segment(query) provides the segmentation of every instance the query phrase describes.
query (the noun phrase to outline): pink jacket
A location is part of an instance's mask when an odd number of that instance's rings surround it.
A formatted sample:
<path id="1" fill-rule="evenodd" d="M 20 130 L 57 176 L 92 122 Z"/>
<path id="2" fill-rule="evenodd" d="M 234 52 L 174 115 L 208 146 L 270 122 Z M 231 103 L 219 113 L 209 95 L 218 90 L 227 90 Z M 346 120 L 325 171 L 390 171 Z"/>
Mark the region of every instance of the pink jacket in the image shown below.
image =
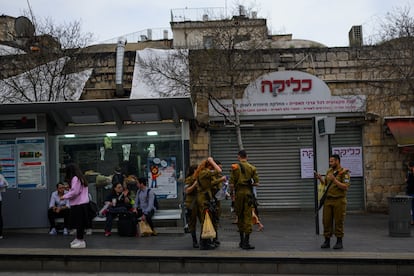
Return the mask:
<path id="1" fill-rule="evenodd" d="M 71 187 L 69 191 L 63 195 L 64 200 L 65 199 L 69 199 L 69 202 L 70 206 L 78 205 L 88 203 L 89 201 L 89 196 L 88 187 L 83 187 L 78 177 L 74 176 L 71 180 Z"/>

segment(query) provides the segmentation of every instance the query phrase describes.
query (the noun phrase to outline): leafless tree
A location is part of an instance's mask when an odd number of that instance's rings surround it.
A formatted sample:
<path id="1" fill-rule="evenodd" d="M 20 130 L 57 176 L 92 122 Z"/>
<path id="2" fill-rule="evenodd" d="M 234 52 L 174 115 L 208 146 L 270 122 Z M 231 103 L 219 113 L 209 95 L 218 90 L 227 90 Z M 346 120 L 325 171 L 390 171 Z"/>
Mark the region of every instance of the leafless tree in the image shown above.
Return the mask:
<path id="1" fill-rule="evenodd" d="M 379 19 L 377 26 L 376 32 L 371 38 L 372 47 L 368 48 L 361 57 L 363 74 L 368 80 L 370 85 L 373 87 L 374 95 L 379 103 L 397 103 L 406 104 L 410 106 L 414 106 L 414 17 L 411 12 L 410 5 L 405 7 L 397 8 L 390 12 L 383 18 Z M 389 105 L 376 107 L 380 110 L 390 112 L 390 108 L 399 109 L 398 105 L 392 106 Z M 395 110 L 393 114 L 398 114 L 398 110 Z"/>
<path id="2" fill-rule="evenodd" d="M 244 90 L 252 80 L 258 77 L 258 72 L 252 69 L 251 65 L 257 58 L 259 50 L 263 49 L 267 36 L 267 28 L 264 19 L 252 19 L 247 16 L 248 12 L 240 8 L 239 15 L 221 20 L 206 21 L 202 32 L 199 37 L 202 37 L 202 41 L 186 41 L 182 48 L 190 49 L 188 55 L 182 55 L 183 51 L 179 51 L 168 59 L 154 57 L 151 61 L 137 58 L 139 65 L 145 72 L 142 78 L 149 86 L 160 83 L 160 77 L 171 80 L 178 86 L 184 87 L 183 91 L 191 91 L 191 95 L 194 101 L 200 103 L 198 106 L 207 106 L 200 102 L 208 101 L 211 107 L 223 116 L 225 123 L 235 126 L 239 149 L 244 149 L 240 126 L 240 117 L 236 100 L 241 98 Z M 185 60 L 180 63 L 187 65 L 189 75 L 183 74 L 177 69 L 177 59 Z M 225 106 L 221 103 L 220 99 L 231 99 L 231 107 Z M 170 88 L 170 91 L 160 91 L 161 95 L 174 95 Z M 202 111 L 206 113 L 207 109 Z M 201 122 L 205 124 L 209 122 Z"/>
<path id="3" fill-rule="evenodd" d="M 29 3 L 29 9 L 19 18 L 24 27 L 23 32 L 16 32 L 13 41 L 9 41 L 8 45 L 21 50 L 17 53 L 13 52 L 2 56 L 3 61 L 0 66 L 0 103 L 74 100 L 78 99 L 85 83 L 91 72 L 77 67 L 80 62 L 79 50 L 85 47 L 94 37 L 90 34 L 84 34 L 81 30 L 81 23 L 77 21 L 57 25 L 51 18 L 39 18 L 35 16 Z"/>
<path id="4" fill-rule="evenodd" d="M 136 61 L 139 65 L 137 74 L 139 79 L 141 79 L 149 90 L 153 92 L 156 96 L 165 97 L 182 96 L 186 96 L 190 95 L 189 67 L 188 50 L 186 49 L 179 49 L 167 51 L 155 49 L 146 49 L 143 51 L 139 52 L 136 58 Z"/>

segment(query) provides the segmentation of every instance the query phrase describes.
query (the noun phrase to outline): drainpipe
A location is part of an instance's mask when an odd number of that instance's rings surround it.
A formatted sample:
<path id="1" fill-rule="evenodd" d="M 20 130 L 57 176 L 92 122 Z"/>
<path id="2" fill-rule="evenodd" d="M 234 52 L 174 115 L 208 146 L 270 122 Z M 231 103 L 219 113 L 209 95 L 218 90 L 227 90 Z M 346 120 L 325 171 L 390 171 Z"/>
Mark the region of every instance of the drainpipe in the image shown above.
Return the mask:
<path id="1" fill-rule="evenodd" d="M 120 38 L 117 45 L 116 52 L 116 74 L 115 78 L 116 86 L 116 96 L 119 97 L 123 96 L 124 94 L 123 79 L 124 57 L 126 41 L 121 38 Z"/>

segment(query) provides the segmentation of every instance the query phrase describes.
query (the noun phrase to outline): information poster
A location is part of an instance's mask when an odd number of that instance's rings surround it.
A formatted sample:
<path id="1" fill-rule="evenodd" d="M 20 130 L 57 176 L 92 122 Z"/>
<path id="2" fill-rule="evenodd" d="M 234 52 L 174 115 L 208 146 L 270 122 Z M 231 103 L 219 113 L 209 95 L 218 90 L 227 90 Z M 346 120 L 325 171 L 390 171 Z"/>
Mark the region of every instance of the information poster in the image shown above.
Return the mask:
<path id="1" fill-rule="evenodd" d="M 303 148 L 305 149 L 300 149 L 301 163 L 301 177 L 302 179 L 307 178 L 313 178 L 314 176 L 314 172 L 313 174 L 314 168 L 314 160 L 313 149 L 311 148 Z"/>
<path id="2" fill-rule="evenodd" d="M 15 140 L 1 140 L 0 143 L 0 164 L 2 167 L 2 173 L 4 177 L 5 177 L 9 184 L 8 188 L 17 188 L 16 173 L 16 145 Z"/>
<path id="3" fill-rule="evenodd" d="M 163 158 L 155 157 L 148 159 L 148 182 L 147 187 L 153 189 L 157 196 L 164 198 L 177 198 L 177 189 L 176 166 L 176 157 L 171 157 Z"/>
<path id="4" fill-rule="evenodd" d="M 45 138 L 20 138 L 16 139 L 17 153 L 17 159 L 18 169 L 17 173 L 18 183 L 18 188 L 35 189 L 46 189 L 46 165 Z"/>
<path id="5" fill-rule="evenodd" d="M 363 177 L 362 160 L 362 147 L 332 147 L 332 153 L 340 155 L 341 161 L 341 166 L 350 170 L 351 177 Z M 300 150 L 301 162 L 301 178 L 313 178 L 314 176 L 313 152 L 313 148 L 305 148 Z M 319 173 L 325 173 L 324 171 Z"/>

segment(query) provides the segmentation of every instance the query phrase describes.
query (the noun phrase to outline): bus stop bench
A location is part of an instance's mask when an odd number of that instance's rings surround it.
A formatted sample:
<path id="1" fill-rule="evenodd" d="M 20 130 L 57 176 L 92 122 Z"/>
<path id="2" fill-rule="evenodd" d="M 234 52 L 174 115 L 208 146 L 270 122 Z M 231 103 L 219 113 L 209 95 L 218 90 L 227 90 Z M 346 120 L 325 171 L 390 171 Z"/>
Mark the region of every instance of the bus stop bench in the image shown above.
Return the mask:
<path id="1" fill-rule="evenodd" d="M 164 210 L 162 209 L 160 210 L 156 210 L 153 217 L 152 218 L 153 221 L 170 220 L 181 220 L 182 218 L 182 209 L 168 209 Z M 97 216 L 92 220 L 95 222 L 104 222 L 106 221 L 106 217 Z M 63 223 L 63 218 L 56 218 L 55 221 L 57 223 Z M 118 217 L 113 220 L 118 220 Z"/>

